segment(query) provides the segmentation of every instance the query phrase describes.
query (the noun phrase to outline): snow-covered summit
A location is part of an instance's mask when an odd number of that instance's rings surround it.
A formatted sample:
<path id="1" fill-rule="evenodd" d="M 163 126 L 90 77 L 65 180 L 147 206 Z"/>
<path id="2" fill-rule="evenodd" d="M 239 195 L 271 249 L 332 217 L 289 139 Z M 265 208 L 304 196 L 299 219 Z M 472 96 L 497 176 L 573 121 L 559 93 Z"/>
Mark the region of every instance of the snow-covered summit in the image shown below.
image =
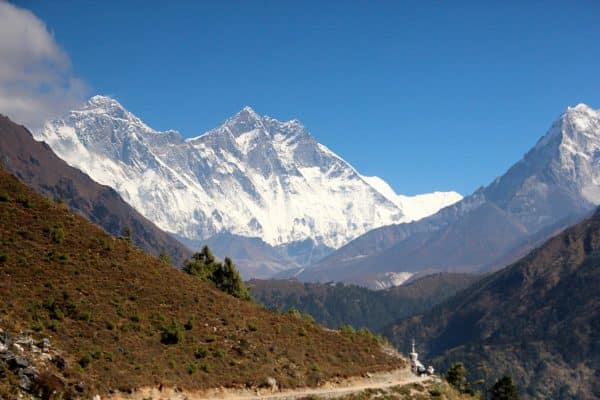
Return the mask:
<path id="1" fill-rule="evenodd" d="M 568 197 L 572 203 L 582 203 L 582 208 L 600 204 L 600 112 L 584 104 L 567 108 L 552 125 L 548 131 L 527 154 L 504 175 L 496 179 L 485 191 L 486 196 L 514 212 L 527 227 L 537 226 L 550 215 L 559 215 L 559 209 L 564 208 L 561 204 Z M 562 198 L 553 199 L 553 191 L 560 187 Z M 547 209 L 543 209 L 533 204 L 546 204 Z M 587 206 L 581 202 L 587 202 Z"/>
<path id="2" fill-rule="evenodd" d="M 360 234 L 379 226 L 416 219 L 458 199 L 455 194 L 429 194 L 425 202 L 383 193 L 380 185 L 373 185 L 344 160 L 318 142 L 298 120 L 282 122 L 270 117 L 258 115 L 251 107 L 245 107 L 218 127 L 197 137 L 185 140 L 175 131 L 158 132 L 149 127 L 115 100 L 106 96 L 94 96 L 84 105 L 61 118 L 47 123 L 36 135 L 37 139 L 46 141 L 58 155 L 96 180 L 115 189 L 134 207 L 164 230 L 192 239 L 204 239 L 221 232 L 260 238 L 273 246 L 312 238 L 316 244 L 337 248 Z M 409 204 L 423 204 L 412 209 Z"/>

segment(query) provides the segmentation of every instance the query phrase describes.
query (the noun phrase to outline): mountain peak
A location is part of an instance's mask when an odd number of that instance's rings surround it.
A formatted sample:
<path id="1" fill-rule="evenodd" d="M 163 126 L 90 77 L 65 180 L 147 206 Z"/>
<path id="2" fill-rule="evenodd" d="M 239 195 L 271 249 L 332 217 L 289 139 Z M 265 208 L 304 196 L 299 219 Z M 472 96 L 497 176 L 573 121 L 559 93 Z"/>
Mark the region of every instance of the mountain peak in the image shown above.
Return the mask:
<path id="1" fill-rule="evenodd" d="M 224 124 L 236 137 L 241 134 L 264 126 L 261 118 L 250 106 L 245 106 L 236 114 L 232 117 L 226 120 Z"/>
<path id="2" fill-rule="evenodd" d="M 101 95 L 95 95 L 90 98 L 87 102 L 87 106 L 99 107 L 104 108 L 117 108 L 124 109 L 124 107 L 115 99 L 109 96 Z"/>
<path id="3" fill-rule="evenodd" d="M 254 109 L 249 106 L 244 106 L 243 108 L 227 121 L 259 121 L 262 119 L 254 110 Z"/>
<path id="4" fill-rule="evenodd" d="M 115 99 L 109 96 L 103 95 L 95 95 L 88 99 L 88 101 L 80 108 L 72 111 L 72 112 L 87 115 L 105 116 L 114 119 L 126 120 L 126 122 L 134 124 L 146 131 L 153 131 L 153 129 L 144 124 L 140 119 L 130 112 L 120 103 Z"/>
<path id="5" fill-rule="evenodd" d="M 584 103 L 580 103 L 572 107 L 567 107 L 566 111 L 563 113 L 562 118 L 580 119 L 582 118 L 586 119 L 593 118 L 600 118 L 600 110 L 596 110 Z"/>
<path id="6" fill-rule="evenodd" d="M 252 107 L 248 106 L 244 106 L 240 111 L 238 114 L 245 113 L 259 118 L 258 114 L 254 111 Z"/>
<path id="7" fill-rule="evenodd" d="M 567 110 L 568 111 L 572 110 L 582 112 L 587 112 L 591 111 L 594 112 L 595 110 L 586 104 L 584 103 L 580 103 L 573 107 L 568 107 Z"/>

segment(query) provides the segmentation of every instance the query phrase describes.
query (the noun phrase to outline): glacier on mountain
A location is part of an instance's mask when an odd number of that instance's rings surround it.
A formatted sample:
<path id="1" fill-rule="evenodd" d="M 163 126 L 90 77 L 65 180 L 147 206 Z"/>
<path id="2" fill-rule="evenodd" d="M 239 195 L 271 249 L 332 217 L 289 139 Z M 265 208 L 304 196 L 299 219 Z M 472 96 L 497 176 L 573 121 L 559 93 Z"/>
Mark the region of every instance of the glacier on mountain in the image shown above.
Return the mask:
<path id="1" fill-rule="evenodd" d="M 71 165 L 80 169 L 100 183 L 113 187 L 126 201 L 165 231 L 193 240 L 205 239 L 223 232 L 249 237 L 257 237 L 274 246 L 310 239 L 317 244 L 338 248 L 354 238 L 376 227 L 420 219 L 460 200 L 461 196 L 454 192 L 438 192 L 411 197 L 397 195 L 381 178 L 361 176 L 353 167 L 326 147 L 315 140 L 298 120 L 282 122 L 267 116 L 260 116 L 247 106 L 219 127 L 194 138 L 185 139 L 176 131 L 159 132 L 149 127 L 115 100 L 105 96 L 94 96 L 84 105 L 59 119 L 47 122 L 43 128 L 35 133 L 36 139 L 47 142 L 56 153 Z"/>

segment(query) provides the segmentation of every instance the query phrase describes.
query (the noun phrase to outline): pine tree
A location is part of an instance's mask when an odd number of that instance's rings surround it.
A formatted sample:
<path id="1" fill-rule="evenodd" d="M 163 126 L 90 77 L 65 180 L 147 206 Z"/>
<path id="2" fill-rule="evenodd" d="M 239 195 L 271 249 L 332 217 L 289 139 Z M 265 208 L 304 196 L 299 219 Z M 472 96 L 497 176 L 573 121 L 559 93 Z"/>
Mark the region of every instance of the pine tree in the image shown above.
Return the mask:
<path id="1" fill-rule="evenodd" d="M 461 393 L 468 393 L 472 392 L 469 386 L 466 375 L 466 370 L 462 362 L 458 362 L 451 365 L 446 374 L 446 378 L 447 382 L 457 389 Z"/>
<path id="2" fill-rule="evenodd" d="M 512 380 L 513 379 L 509 376 L 506 375 L 501 378 L 494 384 L 490 390 L 491 400 L 519 400 L 519 395 L 517 389 Z"/>
<path id="3" fill-rule="evenodd" d="M 224 263 L 216 262 L 214 257 L 208 246 L 204 246 L 200 252 L 194 254 L 191 260 L 184 261 L 184 271 L 189 274 L 195 276 L 204 281 L 211 282 L 220 290 L 233 296 L 248 301 L 252 300 L 248 288 L 243 281 L 233 262 L 230 258 L 225 258 Z"/>

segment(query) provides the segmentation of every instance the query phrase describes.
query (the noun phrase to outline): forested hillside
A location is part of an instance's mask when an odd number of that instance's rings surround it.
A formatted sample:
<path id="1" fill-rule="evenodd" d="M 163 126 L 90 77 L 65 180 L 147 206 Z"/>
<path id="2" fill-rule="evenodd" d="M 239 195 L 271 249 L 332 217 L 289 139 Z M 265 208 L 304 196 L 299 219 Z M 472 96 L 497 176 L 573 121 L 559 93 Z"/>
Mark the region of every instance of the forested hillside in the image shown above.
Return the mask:
<path id="1" fill-rule="evenodd" d="M 375 331 L 401 318 L 429 309 L 480 278 L 480 275 L 462 274 L 445 274 L 439 273 L 418 279 L 408 284 L 380 291 L 376 291 L 353 285 L 306 283 L 293 280 L 250 280 L 252 294 L 258 302 L 270 309 L 286 311 L 293 308 L 313 316 L 316 321 L 332 328 L 336 328 L 343 324 L 347 324 L 357 328 L 366 327 Z"/>

